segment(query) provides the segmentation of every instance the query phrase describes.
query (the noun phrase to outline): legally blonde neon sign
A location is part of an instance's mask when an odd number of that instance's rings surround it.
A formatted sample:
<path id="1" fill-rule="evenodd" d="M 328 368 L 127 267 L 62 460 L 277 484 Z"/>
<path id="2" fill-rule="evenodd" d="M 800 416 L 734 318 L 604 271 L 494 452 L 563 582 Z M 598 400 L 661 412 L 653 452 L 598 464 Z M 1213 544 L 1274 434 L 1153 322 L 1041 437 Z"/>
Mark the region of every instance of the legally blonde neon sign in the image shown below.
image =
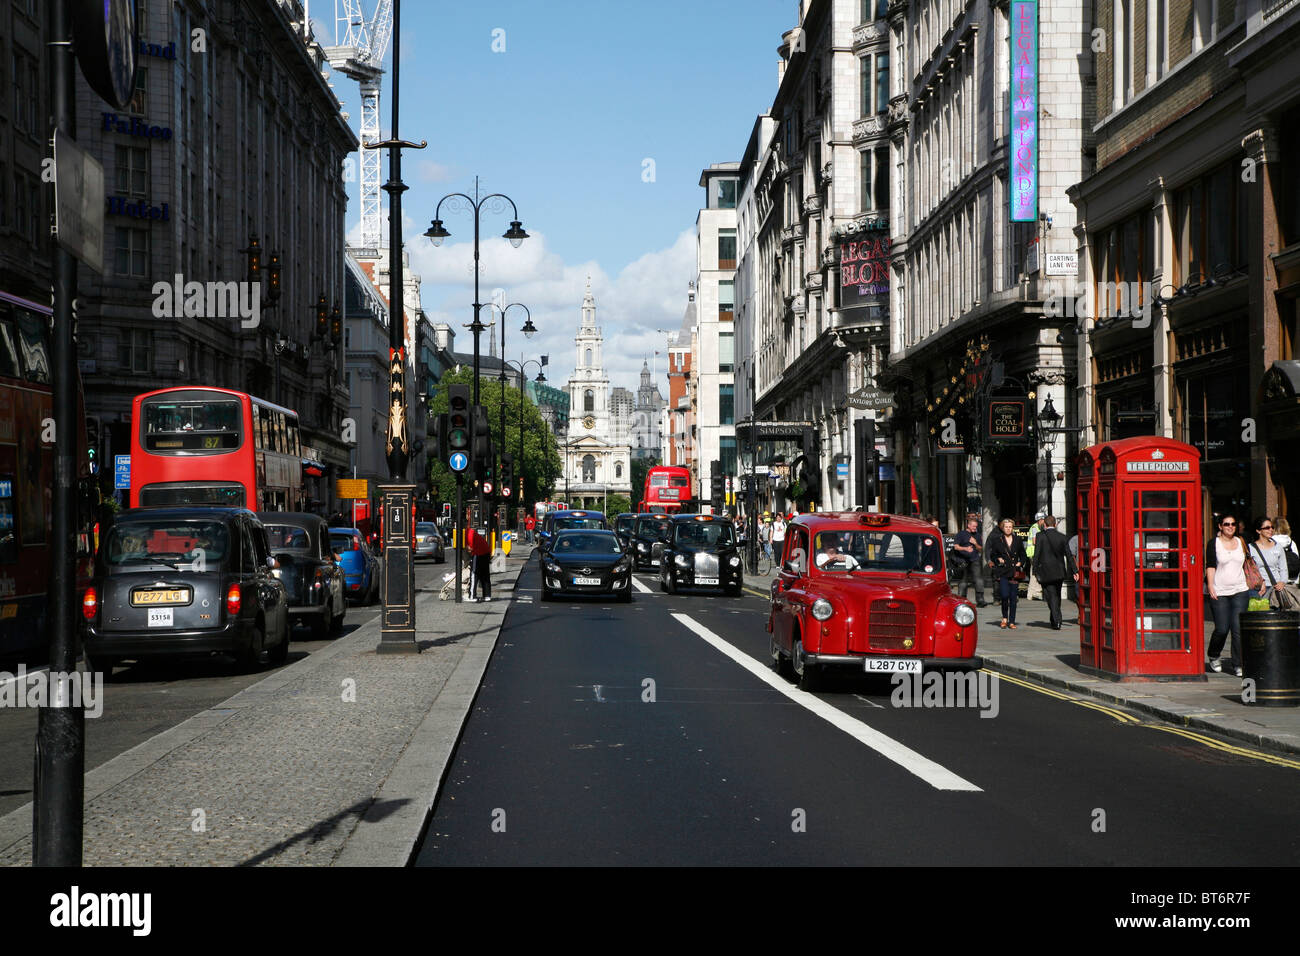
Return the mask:
<path id="1" fill-rule="evenodd" d="M 1010 45 L 1011 75 L 1011 114 L 1010 189 L 1011 221 L 1024 222 L 1037 220 L 1039 111 L 1038 104 L 1038 25 L 1036 0 L 1012 0 Z"/>

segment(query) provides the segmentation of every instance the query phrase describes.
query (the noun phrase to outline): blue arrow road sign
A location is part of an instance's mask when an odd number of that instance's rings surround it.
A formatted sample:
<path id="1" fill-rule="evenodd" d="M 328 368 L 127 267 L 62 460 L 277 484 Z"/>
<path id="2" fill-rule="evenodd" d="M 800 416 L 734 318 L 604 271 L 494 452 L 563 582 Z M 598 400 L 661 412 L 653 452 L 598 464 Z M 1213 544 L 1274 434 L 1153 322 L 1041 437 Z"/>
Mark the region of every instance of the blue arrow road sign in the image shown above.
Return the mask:
<path id="1" fill-rule="evenodd" d="M 130 455 L 117 455 L 115 458 L 115 480 L 114 485 L 115 489 L 130 489 Z"/>
<path id="2" fill-rule="evenodd" d="M 468 463 L 468 459 L 466 454 L 462 452 L 457 452 L 450 455 L 449 464 L 451 469 L 458 472 L 463 471 L 467 468 Z"/>

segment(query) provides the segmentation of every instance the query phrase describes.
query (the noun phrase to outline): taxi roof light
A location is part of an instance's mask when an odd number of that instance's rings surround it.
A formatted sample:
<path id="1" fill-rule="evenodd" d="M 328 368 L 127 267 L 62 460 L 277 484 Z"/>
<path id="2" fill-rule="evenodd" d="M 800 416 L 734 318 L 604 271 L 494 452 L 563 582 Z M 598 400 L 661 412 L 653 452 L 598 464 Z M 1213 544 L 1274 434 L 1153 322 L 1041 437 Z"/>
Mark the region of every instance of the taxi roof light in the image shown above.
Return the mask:
<path id="1" fill-rule="evenodd" d="M 869 513 L 863 512 L 860 517 L 860 520 L 863 525 L 870 527 L 885 527 L 889 525 L 889 517 L 887 514 L 875 513 Z"/>

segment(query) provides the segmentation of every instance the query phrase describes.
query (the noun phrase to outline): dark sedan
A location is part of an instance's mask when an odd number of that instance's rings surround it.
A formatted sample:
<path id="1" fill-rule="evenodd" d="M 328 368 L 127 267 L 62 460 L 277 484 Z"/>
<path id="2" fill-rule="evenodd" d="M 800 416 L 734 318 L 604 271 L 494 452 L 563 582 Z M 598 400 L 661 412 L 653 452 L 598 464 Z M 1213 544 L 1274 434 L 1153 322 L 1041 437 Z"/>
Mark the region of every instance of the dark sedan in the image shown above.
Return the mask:
<path id="1" fill-rule="evenodd" d="M 711 515 L 680 515 L 673 518 L 669 537 L 663 546 L 660 571 L 660 586 L 663 591 L 674 594 L 679 587 L 725 590 L 729 595 L 740 595 L 743 583 L 742 562 L 731 522 L 726 517 Z"/>
<path id="2" fill-rule="evenodd" d="M 346 612 L 346 578 L 333 549 L 328 523 L 321 517 L 309 513 L 265 512 L 258 515 L 266 530 L 271 550 L 280 566 L 272 572 L 285 586 L 291 623 L 307 623 L 314 639 L 320 639 L 341 629 Z"/>
<path id="3" fill-rule="evenodd" d="M 124 511 L 101 540 L 91 585 L 82 594 L 83 640 L 87 666 L 108 676 L 118 660 L 181 656 L 234 655 L 244 666 L 285 661 L 289 646 L 289 616 L 284 586 L 272 574 L 273 563 L 264 528 L 252 512 L 242 509 L 200 508 L 143 508 Z"/>
<path id="4" fill-rule="evenodd" d="M 612 595 L 624 602 L 631 602 L 632 561 L 624 552 L 615 533 L 607 530 L 562 530 L 555 534 L 550 551 L 542 557 L 542 601 L 549 601 L 557 594 L 592 595 Z"/>
<path id="5" fill-rule="evenodd" d="M 659 550 L 671 532 L 672 520 L 670 516 L 660 513 L 641 513 L 637 517 L 634 527 L 631 552 L 636 570 L 647 568 L 658 568 L 660 563 Z"/>
<path id="6" fill-rule="evenodd" d="M 551 548 L 556 534 L 560 531 L 567 529 L 598 530 L 609 530 L 610 526 L 602 512 L 586 510 L 558 510 L 549 512 L 545 515 L 542 525 L 538 532 L 538 553 L 540 558 Z"/>

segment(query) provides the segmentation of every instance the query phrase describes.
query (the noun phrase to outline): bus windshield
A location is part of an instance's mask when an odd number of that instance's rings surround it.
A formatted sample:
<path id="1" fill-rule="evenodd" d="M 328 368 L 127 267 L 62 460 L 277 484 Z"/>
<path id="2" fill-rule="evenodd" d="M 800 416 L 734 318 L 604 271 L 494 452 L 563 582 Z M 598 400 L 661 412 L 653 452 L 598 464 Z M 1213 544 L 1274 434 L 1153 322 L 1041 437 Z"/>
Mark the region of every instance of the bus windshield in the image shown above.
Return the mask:
<path id="1" fill-rule="evenodd" d="M 241 404 L 236 400 L 217 400 L 157 401 L 144 403 L 142 409 L 145 450 L 157 452 L 236 449 L 240 443 Z"/>

